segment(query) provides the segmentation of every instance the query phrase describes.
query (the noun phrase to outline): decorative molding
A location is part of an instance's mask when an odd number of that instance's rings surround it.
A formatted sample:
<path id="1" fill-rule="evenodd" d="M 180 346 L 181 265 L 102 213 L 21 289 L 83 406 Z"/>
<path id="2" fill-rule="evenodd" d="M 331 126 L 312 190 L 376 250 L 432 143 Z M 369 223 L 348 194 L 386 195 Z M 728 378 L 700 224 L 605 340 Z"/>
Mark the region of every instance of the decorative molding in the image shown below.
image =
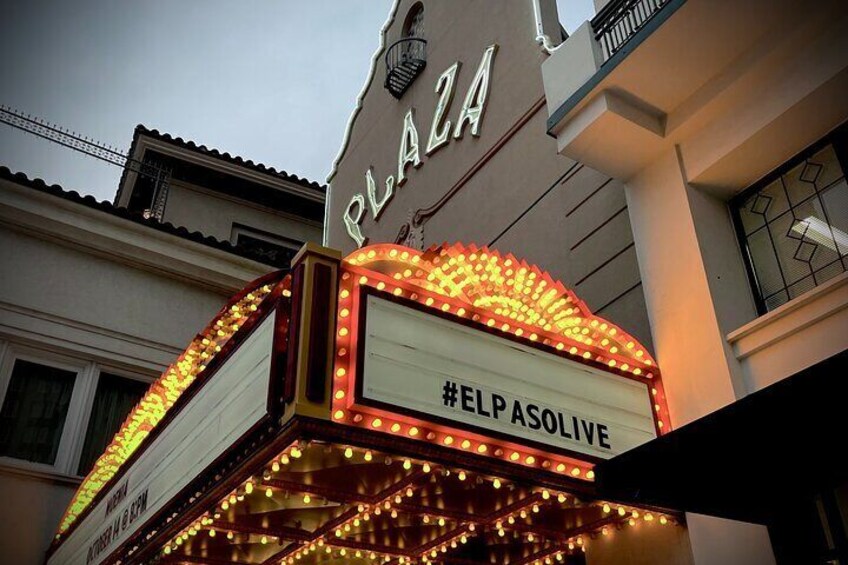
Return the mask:
<path id="1" fill-rule="evenodd" d="M 742 360 L 795 334 L 799 331 L 835 314 L 848 307 L 848 301 L 844 301 L 835 307 L 830 303 L 823 309 L 819 308 L 828 297 L 848 286 L 848 271 L 822 284 L 766 314 L 757 318 L 727 335 L 726 339 L 733 348 L 738 359 Z M 797 314 L 800 323 L 794 324 L 786 318 Z M 742 341 L 751 341 L 750 346 L 746 346 Z M 788 322 L 781 327 L 783 321 Z"/>
<path id="2" fill-rule="evenodd" d="M 64 245 L 107 258 L 118 263 L 172 277 L 223 295 L 229 295 L 241 288 L 248 282 L 272 270 L 270 266 L 170 234 L 151 229 L 143 225 L 21 186 L 9 181 L 1 181 L 0 186 L 3 195 L 0 207 L 0 224 L 58 244 Z"/>

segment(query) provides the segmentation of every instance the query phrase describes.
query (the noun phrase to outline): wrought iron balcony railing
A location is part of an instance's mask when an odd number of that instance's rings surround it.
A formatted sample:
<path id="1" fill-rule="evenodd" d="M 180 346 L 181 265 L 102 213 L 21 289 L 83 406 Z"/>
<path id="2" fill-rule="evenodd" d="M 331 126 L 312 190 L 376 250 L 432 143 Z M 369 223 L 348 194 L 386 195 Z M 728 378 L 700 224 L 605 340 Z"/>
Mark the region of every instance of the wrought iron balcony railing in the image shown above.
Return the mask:
<path id="1" fill-rule="evenodd" d="M 602 47 L 606 61 L 617 52 L 667 4 L 670 0 L 612 0 L 592 19 L 591 24 L 596 38 Z"/>
<path id="2" fill-rule="evenodd" d="M 394 43 L 388 48 L 385 56 L 386 68 L 386 77 L 384 86 L 395 98 L 399 99 L 426 66 L 426 40 L 415 38 L 404 38 Z"/>

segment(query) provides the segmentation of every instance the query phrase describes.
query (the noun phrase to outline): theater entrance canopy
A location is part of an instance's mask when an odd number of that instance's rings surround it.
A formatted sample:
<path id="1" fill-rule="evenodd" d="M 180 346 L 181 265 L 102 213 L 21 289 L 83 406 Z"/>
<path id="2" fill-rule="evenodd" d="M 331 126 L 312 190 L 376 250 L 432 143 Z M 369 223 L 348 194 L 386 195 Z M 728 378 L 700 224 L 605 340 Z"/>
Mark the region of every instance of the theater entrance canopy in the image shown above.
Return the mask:
<path id="1" fill-rule="evenodd" d="M 621 328 L 592 314 L 580 299 L 538 267 L 485 248 L 443 245 L 423 252 L 395 245 L 376 245 L 359 250 L 343 261 L 333 251 L 307 244 L 294 260 L 291 275 L 275 273 L 257 281 L 234 298 L 149 389 L 81 485 L 61 521 L 47 563 L 360 563 L 529 563 L 580 562 L 595 539 L 627 527 L 660 527 L 679 519 L 656 508 L 635 508 L 596 498 L 593 465 L 655 438 L 669 429 L 660 372 L 646 350 Z"/>

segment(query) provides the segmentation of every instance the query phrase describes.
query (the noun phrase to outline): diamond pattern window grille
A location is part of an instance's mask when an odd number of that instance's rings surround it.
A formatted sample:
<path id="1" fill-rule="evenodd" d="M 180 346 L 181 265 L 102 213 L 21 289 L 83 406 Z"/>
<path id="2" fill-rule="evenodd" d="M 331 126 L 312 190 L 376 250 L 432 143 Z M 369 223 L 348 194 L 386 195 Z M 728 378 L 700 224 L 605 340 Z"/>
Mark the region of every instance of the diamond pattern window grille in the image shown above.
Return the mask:
<path id="1" fill-rule="evenodd" d="M 732 200 L 730 206 L 760 313 L 768 312 L 830 279 L 848 270 L 848 187 L 845 176 L 848 155 L 839 136 L 833 136 L 790 161 L 764 180 Z"/>

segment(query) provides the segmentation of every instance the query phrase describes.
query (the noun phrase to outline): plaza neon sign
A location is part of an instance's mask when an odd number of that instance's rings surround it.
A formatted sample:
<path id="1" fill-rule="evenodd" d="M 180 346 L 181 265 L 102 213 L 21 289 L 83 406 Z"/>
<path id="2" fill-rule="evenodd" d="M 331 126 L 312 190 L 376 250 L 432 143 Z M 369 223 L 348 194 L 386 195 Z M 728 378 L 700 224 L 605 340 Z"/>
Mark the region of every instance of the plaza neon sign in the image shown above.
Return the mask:
<path id="1" fill-rule="evenodd" d="M 467 91 L 455 126 L 447 117 L 454 95 L 457 74 L 460 67 L 459 61 L 453 64 L 440 75 L 436 82 L 435 93 L 439 96 L 432 120 L 424 154 L 429 157 L 453 139 L 461 139 L 467 126 L 472 136 L 478 137 L 488 96 L 492 65 L 498 46 L 494 43 L 485 49 L 473 79 Z M 419 168 L 422 164 L 419 135 L 414 118 L 414 108 L 410 108 L 404 117 L 398 154 L 396 174 L 386 176 L 383 192 L 379 194 L 377 181 L 372 166 L 365 173 L 365 191 L 354 194 L 343 212 L 343 221 L 347 233 L 356 243 L 361 248 L 369 239 L 362 233 L 361 223 L 369 211 L 376 222 L 396 191 L 408 181 L 407 171 L 408 167 Z"/>

